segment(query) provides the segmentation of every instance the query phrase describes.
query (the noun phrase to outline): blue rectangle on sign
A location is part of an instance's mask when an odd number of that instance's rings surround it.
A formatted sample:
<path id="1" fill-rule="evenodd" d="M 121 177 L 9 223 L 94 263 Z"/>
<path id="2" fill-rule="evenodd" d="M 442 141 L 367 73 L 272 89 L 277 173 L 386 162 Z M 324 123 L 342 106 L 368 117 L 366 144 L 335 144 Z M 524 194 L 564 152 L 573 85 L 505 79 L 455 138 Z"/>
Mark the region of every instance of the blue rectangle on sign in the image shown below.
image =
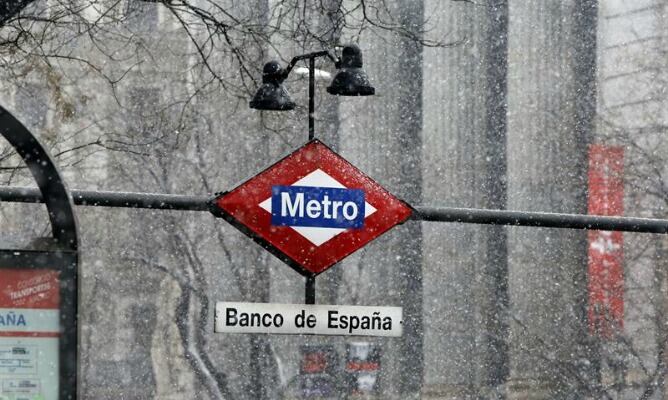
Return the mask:
<path id="1" fill-rule="evenodd" d="M 272 186 L 272 215 L 271 224 L 275 226 L 292 226 L 338 228 L 360 228 L 364 227 L 365 205 L 364 191 L 359 189 L 347 189 L 324 187 L 292 186 Z"/>

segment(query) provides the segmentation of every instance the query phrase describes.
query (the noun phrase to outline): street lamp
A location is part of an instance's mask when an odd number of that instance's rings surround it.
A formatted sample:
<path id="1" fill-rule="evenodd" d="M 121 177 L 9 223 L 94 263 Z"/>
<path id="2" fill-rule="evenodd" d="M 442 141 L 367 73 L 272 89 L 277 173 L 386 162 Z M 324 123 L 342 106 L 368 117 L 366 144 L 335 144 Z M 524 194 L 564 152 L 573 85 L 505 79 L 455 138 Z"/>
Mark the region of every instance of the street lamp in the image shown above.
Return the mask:
<path id="1" fill-rule="evenodd" d="M 351 96 L 366 96 L 375 94 L 375 89 L 370 83 L 366 73 L 362 70 L 363 65 L 362 52 L 356 44 L 344 46 L 340 61 L 333 52 L 328 50 L 305 54 L 294 57 L 286 69 L 282 69 L 278 61 L 271 61 L 265 64 L 263 71 L 262 83 L 257 92 L 249 104 L 251 108 L 261 110 L 282 111 L 294 109 L 295 103 L 291 100 L 288 91 L 283 87 L 283 83 L 297 62 L 301 60 L 309 59 L 309 140 L 314 139 L 314 102 L 315 80 L 315 58 L 326 56 L 335 63 L 335 67 L 339 70 L 332 81 L 331 85 L 327 88 L 327 92 L 334 95 Z"/>
<path id="2" fill-rule="evenodd" d="M 290 98 L 289 94 L 282 84 L 288 75 L 281 67 L 277 61 L 271 61 L 266 63 L 263 69 L 262 84 L 259 88 L 254 97 L 249 103 L 251 108 L 262 110 L 274 110 L 276 111 L 291 110 L 295 108 L 295 104 Z"/>
<path id="3" fill-rule="evenodd" d="M 343 47 L 341 60 L 335 63 L 336 68 L 340 70 L 334 78 L 331 84 L 327 89 L 327 92 L 334 95 L 351 96 L 366 96 L 375 94 L 375 89 L 370 83 L 366 73 L 362 70 L 363 64 L 363 60 L 361 51 L 359 47 L 355 45 Z"/>

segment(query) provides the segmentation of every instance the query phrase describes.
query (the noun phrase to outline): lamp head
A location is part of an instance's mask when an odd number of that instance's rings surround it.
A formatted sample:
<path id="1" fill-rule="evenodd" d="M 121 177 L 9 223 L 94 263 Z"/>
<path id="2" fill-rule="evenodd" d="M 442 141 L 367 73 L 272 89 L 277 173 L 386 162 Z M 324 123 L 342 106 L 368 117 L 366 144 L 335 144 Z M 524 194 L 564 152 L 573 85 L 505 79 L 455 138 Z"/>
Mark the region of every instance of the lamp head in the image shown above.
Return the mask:
<path id="1" fill-rule="evenodd" d="M 291 99 L 287 90 L 283 87 L 282 83 L 285 79 L 286 75 L 283 69 L 277 61 L 269 61 L 263 68 L 262 83 L 252 100 L 249 102 L 250 108 L 261 110 L 269 110 L 280 111 L 291 110 L 295 108 L 295 104 Z"/>
<path id="2" fill-rule="evenodd" d="M 328 93 L 335 95 L 352 96 L 366 96 L 375 94 L 375 88 L 371 85 L 367 76 L 363 69 L 363 61 L 361 49 L 356 45 L 352 44 L 344 47 L 342 53 L 340 61 L 336 63 L 336 67 L 339 71 L 334 78 L 331 84 L 327 89 Z"/>

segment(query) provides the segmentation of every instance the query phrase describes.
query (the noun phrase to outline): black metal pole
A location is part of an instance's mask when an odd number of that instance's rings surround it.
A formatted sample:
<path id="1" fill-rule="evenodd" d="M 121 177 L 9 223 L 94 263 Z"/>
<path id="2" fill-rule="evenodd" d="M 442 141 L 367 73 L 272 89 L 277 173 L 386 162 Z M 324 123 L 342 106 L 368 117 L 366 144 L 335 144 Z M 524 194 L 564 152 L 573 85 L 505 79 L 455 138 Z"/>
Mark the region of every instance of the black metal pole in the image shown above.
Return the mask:
<path id="1" fill-rule="evenodd" d="M 465 208 L 414 206 L 413 220 L 432 222 L 446 222 L 557 228 L 599 230 L 668 234 L 668 220 L 644 218 L 534 212 Z M 171 194 L 123 192 L 70 190 L 75 205 L 88 206 L 134 208 L 144 208 L 160 210 L 211 211 L 210 196 L 175 195 Z M 38 189 L 30 187 L 14 187 L 0 186 L 0 201 L 15 202 L 42 203 L 43 199 Z"/>
<path id="2" fill-rule="evenodd" d="M 309 111 L 308 109 L 309 117 L 309 141 L 314 139 L 315 135 L 314 128 L 314 102 L 315 80 L 315 57 L 310 57 L 309 60 Z"/>
<path id="3" fill-rule="evenodd" d="M 627 217 L 601 216 L 591 215 L 517 211 L 462 208 L 444 208 L 417 206 L 412 219 L 416 220 L 440 222 L 449 222 L 520 226 L 577 229 L 656 233 L 668 234 L 668 220 Z"/>
<path id="4" fill-rule="evenodd" d="M 180 195 L 153 193 L 123 192 L 99 191 L 71 190 L 74 205 L 103 207 L 134 208 L 141 208 L 167 210 L 198 211 L 210 211 L 209 204 L 210 196 L 202 196 Z M 38 189 L 30 187 L 0 187 L 0 201 L 35 203 L 43 203 L 43 199 Z"/>
<path id="5" fill-rule="evenodd" d="M 315 304 L 316 294 L 316 286 L 315 281 L 316 277 L 314 275 L 310 275 L 306 277 L 305 288 L 305 304 Z"/>
<path id="6" fill-rule="evenodd" d="M 298 61 L 309 59 L 309 136 L 309 140 L 313 140 L 315 138 L 314 125 L 314 103 L 315 81 L 315 58 L 326 56 L 335 63 L 339 61 L 333 52 L 329 50 L 324 50 L 322 51 L 314 52 L 300 55 L 293 58 L 284 71 L 284 77 L 286 78 Z"/>

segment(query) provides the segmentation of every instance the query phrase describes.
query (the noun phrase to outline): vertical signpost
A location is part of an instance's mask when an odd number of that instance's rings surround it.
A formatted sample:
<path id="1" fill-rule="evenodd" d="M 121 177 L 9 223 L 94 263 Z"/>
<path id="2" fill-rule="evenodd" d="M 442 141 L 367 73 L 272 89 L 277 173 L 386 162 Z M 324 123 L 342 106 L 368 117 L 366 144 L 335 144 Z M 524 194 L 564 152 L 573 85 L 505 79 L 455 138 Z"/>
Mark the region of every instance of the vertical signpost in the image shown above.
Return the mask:
<path id="1" fill-rule="evenodd" d="M 249 333 L 400 337 L 403 332 L 403 310 L 399 307 L 382 307 L 327 305 L 315 305 L 315 277 L 400 223 L 405 222 L 413 213 L 412 207 L 394 196 L 324 144 L 310 135 L 311 140 L 273 165 L 231 190 L 220 194 L 211 201 L 211 212 L 223 218 L 305 277 L 305 304 L 284 304 L 217 302 L 215 317 L 215 333 Z M 330 369 L 334 364 L 328 361 L 327 353 L 321 349 L 305 353 L 299 383 L 300 398 L 328 398 L 339 391 L 339 380 Z M 358 351 L 348 365 L 348 377 L 354 394 L 377 394 L 380 362 L 378 348 L 368 343 L 373 352 Z"/>
<path id="2" fill-rule="evenodd" d="M 0 107 L 0 132 L 27 165 L 38 186 L 47 209 L 52 231 L 52 237 L 35 241 L 29 248 L 9 248 L 0 242 L 0 399 L 62 400 L 77 399 L 77 286 L 78 243 L 76 218 L 73 211 L 71 197 L 53 161 L 38 140 L 4 108 Z"/>

